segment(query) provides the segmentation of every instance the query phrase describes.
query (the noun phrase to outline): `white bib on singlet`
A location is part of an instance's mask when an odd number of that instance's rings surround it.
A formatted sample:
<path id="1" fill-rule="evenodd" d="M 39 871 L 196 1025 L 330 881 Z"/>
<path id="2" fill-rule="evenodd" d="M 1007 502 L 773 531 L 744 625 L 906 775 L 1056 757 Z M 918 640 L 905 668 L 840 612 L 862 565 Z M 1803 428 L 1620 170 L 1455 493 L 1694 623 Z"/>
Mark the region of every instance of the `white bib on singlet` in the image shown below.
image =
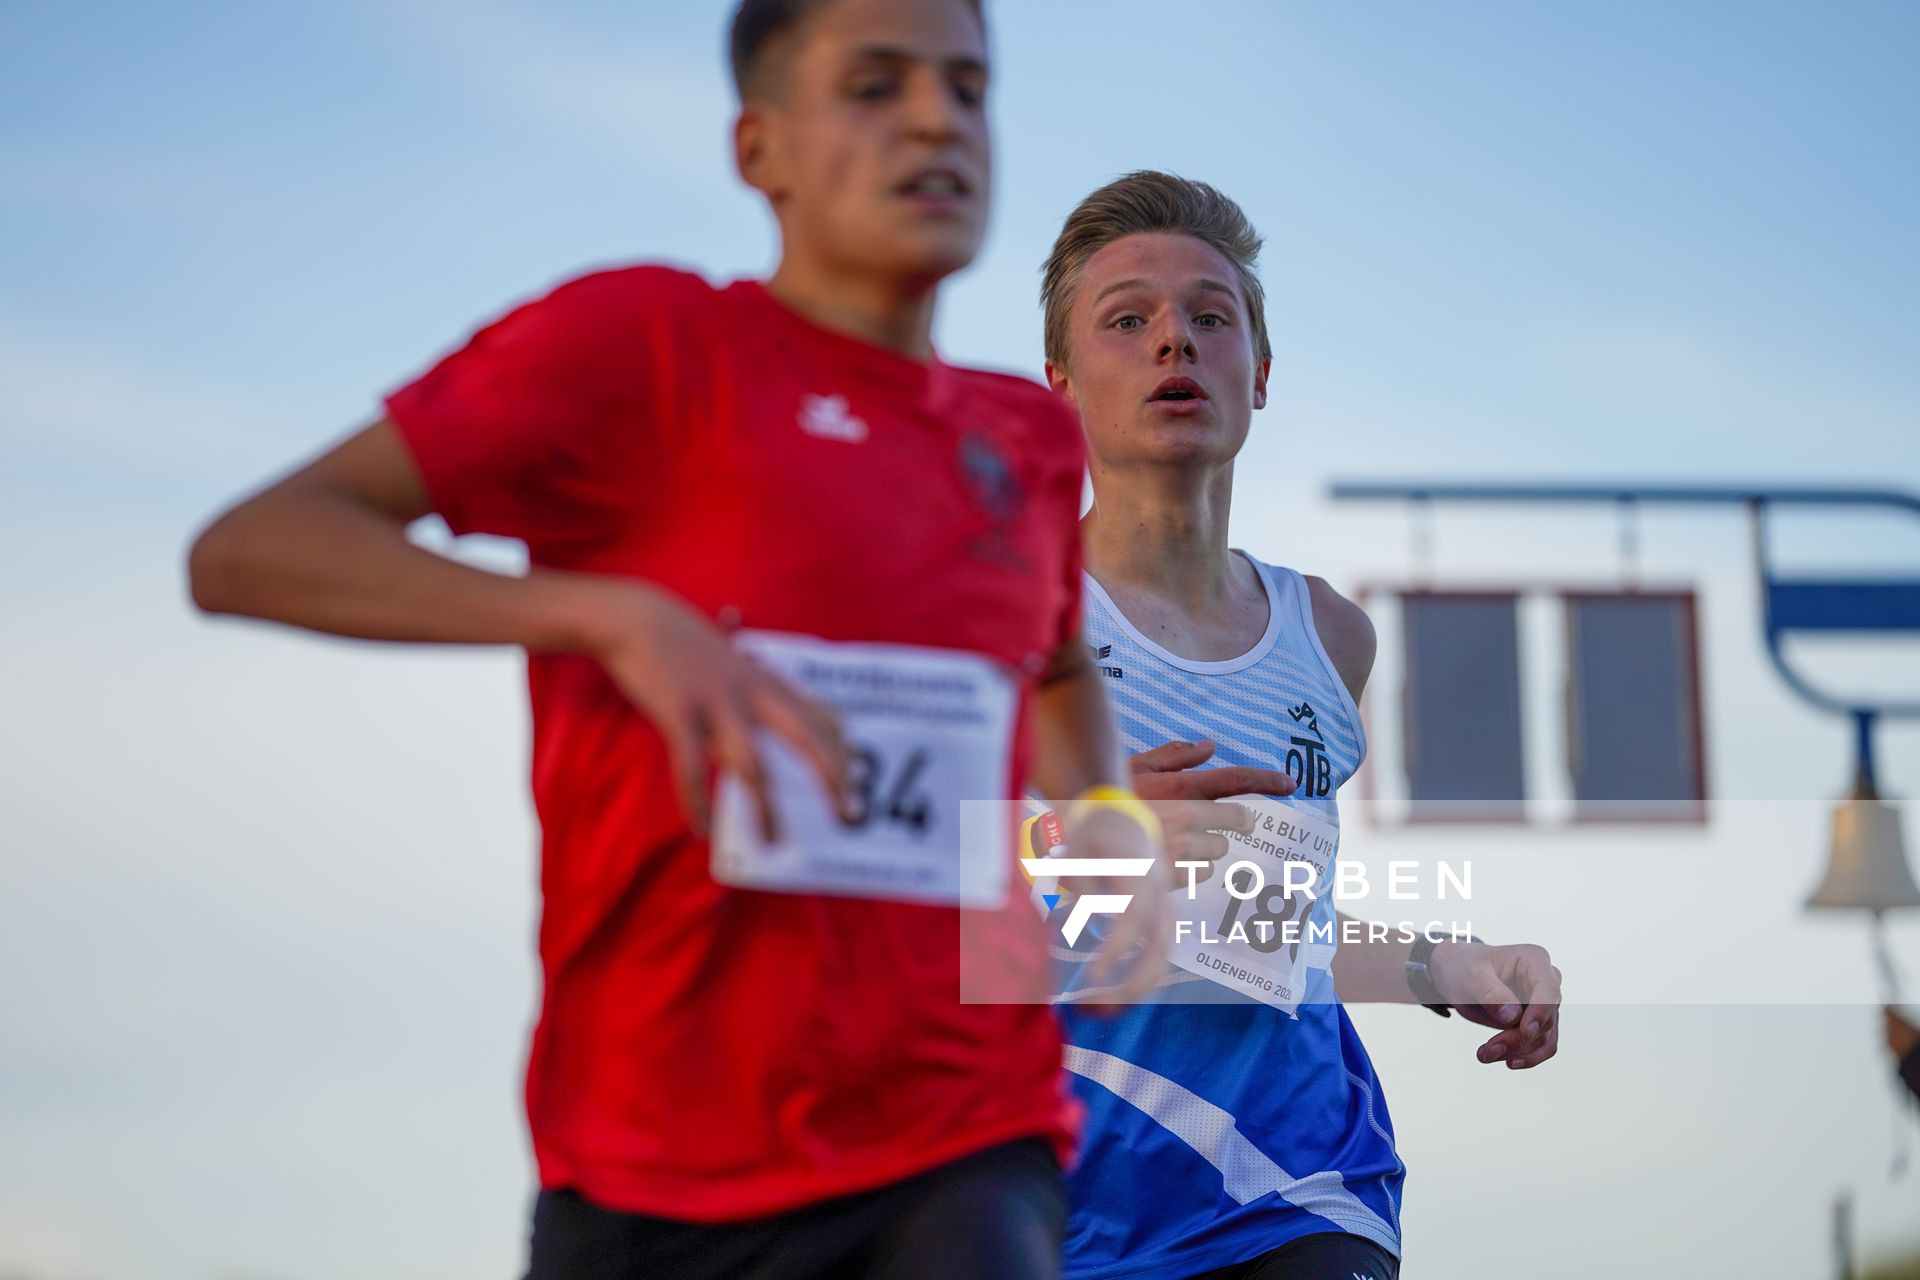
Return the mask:
<path id="1" fill-rule="evenodd" d="M 851 753 L 855 814 L 847 821 L 833 810 L 816 773 L 796 752 L 764 729 L 755 733 L 781 827 L 777 843 L 764 840 L 750 794 L 736 775 L 722 774 L 716 790 L 711 872 L 722 883 L 744 888 L 975 907 L 996 907 L 1004 900 L 1010 871 L 1009 786 L 1017 688 L 1008 670 L 978 653 L 891 644 L 834 642 L 807 636 L 749 631 L 736 634 L 735 642 L 796 688 L 839 711 Z"/>

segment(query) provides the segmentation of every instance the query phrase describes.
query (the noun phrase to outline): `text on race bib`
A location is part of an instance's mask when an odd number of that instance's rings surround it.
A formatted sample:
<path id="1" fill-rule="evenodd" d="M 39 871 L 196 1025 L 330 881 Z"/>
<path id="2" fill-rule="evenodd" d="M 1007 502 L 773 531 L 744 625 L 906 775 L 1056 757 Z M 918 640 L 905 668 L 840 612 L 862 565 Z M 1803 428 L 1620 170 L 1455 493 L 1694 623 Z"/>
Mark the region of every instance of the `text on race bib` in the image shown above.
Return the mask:
<path id="1" fill-rule="evenodd" d="M 851 814 L 845 820 L 832 807 L 817 774 L 796 752 L 764 729 L 755 733 L 782 829 L 778 843 L 764 841 L 751 796 L 737 777 L 723 773 L 716 788 L 712 872 L 717 881 L 742 888 L 978 907 L 998 907 L 1006 895 L 1011 857 L 1008 794 L 1017 689 L 1006 669 L 983 655 L 905 645 L 834 642 L 789 634 L 745 631 L 733 641 L 795 687 L 839 712 L 850 751 Z"/>

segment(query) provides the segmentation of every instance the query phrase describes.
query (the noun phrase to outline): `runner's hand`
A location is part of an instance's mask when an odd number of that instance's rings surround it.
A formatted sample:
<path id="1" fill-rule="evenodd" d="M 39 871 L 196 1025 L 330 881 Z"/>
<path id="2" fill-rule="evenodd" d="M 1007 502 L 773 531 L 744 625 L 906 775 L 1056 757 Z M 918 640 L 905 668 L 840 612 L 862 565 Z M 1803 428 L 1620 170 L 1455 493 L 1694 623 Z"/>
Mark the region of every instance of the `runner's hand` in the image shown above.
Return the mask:
<path id="1" fill-rule="evenodd" d="M 736 773 L 752 795 L 766 840 L 778 840 L 778 816 L 753 731 L 762 727 L 786 743 L 815 769 L 836 809 L 847 812 L 848 753 L 836 712 L 799 692 L 731 645 L 717 625 L 665 591 L 638 582 L 610 582 L 598 640 L 591 651 L 624 693 L 659 729 L 667 742 L 680 801 L 693 829 L 704 838 L 709 828 L 712 769 Z"/>
<path id="2" fill-rule="evenodd" d="M 1897 1061 L 1903 1061 L 1916 1047 L 1920 1047 L 1920 1029 L 1905 1019 L 1897 1009 L 1890 1005 L 1883 1007 L 1883 1027 L 1888 1048 Z"/>
<path id="3" fill-rule="evenodd" d="M 1289 795 L 1295 788 L 1295 779 L 1283 771 L 1236 766 L 1200 768 L 1214 753 L 1216 744 L 1204 739 L 1194 742 L 1169 742 L 1129 758 L 1134 792 L 1150 803 L 1163 826 L 1168 863 L 1203 861 L 1211 864 L 1226 856 L 1229 846 L 1224 832 L 1253 833 L 1256 816 L 1244 806 L 1221 802 L 1223 797 L 1248 794 Z M 1211 865 L 1196 874 L 1197 881 L 1211 876 Z"/>
<path id="4" fill-rule="evenodd" d="M 1477 1058 L 1487 1064 L 1504 1060 L 1511 1069 L 1525 1069 L 1541 1064 L 1557 1053 L 1559 1007 L 1562 999 L 1561 974 L 1544 948 L 1530 944 L 1492 946 L 1485 944 L 1447 941 L 1435 946 L 1429 961 L 1430 976 L 1442 998 L 1471 1022 L 1501 1029 L 1478 1049 Z"/>

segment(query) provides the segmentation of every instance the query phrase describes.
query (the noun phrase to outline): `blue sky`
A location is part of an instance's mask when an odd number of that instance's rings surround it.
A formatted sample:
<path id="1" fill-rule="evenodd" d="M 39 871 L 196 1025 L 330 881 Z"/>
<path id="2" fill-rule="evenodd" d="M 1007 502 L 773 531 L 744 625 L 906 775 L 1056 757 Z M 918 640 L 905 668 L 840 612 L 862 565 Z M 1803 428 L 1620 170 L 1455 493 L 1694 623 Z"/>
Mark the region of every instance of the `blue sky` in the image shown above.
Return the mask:
<path id="1" fill-rule="evenodd" d="M 514 1087 L 531 999 L 531 867 L 519 670 L 511 654 L 403 654 L 197 621 L 184 608 L 178 566 L 191 530 L 221 502 L 367 418 L 385 391 L 501 309 L 590 264 L 658 257 L 724 277 L 764 271 L 775 253 L 769 218 L 729 172 L 721 4 L 348 0 L 323 5 L 14 3 L 0 4 L 0 508 L 10 615 L 0 832 L 0 971 L 25 975 L 0 1044 L 0 1273 L 138 1277 L 508 1274 L 529 1184 Z M 1406 572 L 1406 520 L 1390 508 L 1335 508 L 1320 496 L 1331 476 L 1858 481 L 1920 489 L 1920 7 L 1903 2 L 1554 5 L 1000 3 L 992 10 L 999 190 L 989 250 L 944 298 L 937 336 L 947 358 L 1038 372 L 1037 263 L 1075 200 L 1122 170 L 1162 166 L 1225 188 L 1265 232 L 1276 391 L 1239 468 L 1238 542 L 1346 585 Z M 1427 1276 L 1484 1274 L 1488 1230 L 1558 1275 L 1621 1275 L 1638 1254 L 1591 1240 L 1592 1221 L 1635 1222 L 1694 1271 L 1799 1276 L 1824 1265 L 1827 1197 L 1856 1187 L 1864 1239 L 1888 1244 L 1920 1216 L 1915 1183 L 1884 1180 L 1890 1119 L 1861 930 L 1798 912 L 1846 766 L 1845 732 L 1784 694 L 1756 649 L 1743 527 L 1722 512 L 1649 515 L 1647 572 L 1702 588 L 1715 793 L 1731 798 L 1709 831 L 1618 838 L 1517 832 L 1469 846 L 1519 858 L 1537 849 L 1647 869 L 1654 949 L 1622 957 L 1609 918 L 1565 915 L 1573 879 L 1490 880 L 1491 931 L 1552 942 L 1578 995 L 1563 1061 L 1529 1077 L 1488 1076 L 1436 1019 L 1362 1010 L 1412 1168 L 1407 1229 Z M 1439 564 L 1458 577 L 1612 575 L 1614 528 L 1603 514 L 1440 515 Z M 1796 521 L 1785 549 L 1810 563 L 1914 569 L 1920 537 L 1911 520 Z M 1716 929 L 1778 935 L 1769 1007 Z M 1920 734 L 1884 734 L 1888 788 L 1920 788 Z M 1852 678 L 1920 673 L 1886 652 L 1848 660 Z M 1672 1000 L 1632 986 L 1663 962 L 1687 972 Z M 1415 836 L 1353 831 L 1354 852 L 1395 853 Z M 1920 934 L 1897 922 L 1895 947 L 1920 976 Z M 333 1237 L 352 1221 L 392 1271 Z"/>
<path id="2" fill-rule="evenodd" d="M 1090 187 L 1124 169 L 1154 164 L 1215 181 L 1241 199 L 1268 236 L 1282 409 L 1383 416 L 1410 465 L 1470 472 L 1507 459 L 1508 448 L 1551 448 L 1554 463 L 1686 472 L 1760 430 L 1771 446 L 1755 466 L 1784 472 L 1818 459 L 1833 473 L 1876 473 L 1920 405 L 1910 355 L 1920 264 L 1909 231 L 1920 211 L 1910 59 L 1920 22 L 1911 4 L 1401 7 L 1219 4 L 1180 22 L 1149 6 L 1010 6 L 996 17 L 1000 167 L 997 231 L 981 264 L 957 285 L 940 330 L 948 355 L 1030 370 L 1038 362 L 1032 272 L 1061 216 Z M 444 4 L 14 6 L 0 70 L 5 322 L 48 344 L 105 353 L 158 373 L 204 375 L 225 391 L 301 407 L 291 444 L 314 442 L 398 380 L 487 314 L 588 263 L 660 255 L 725 275 L 762 270 L 772 258 L 769 222 L 728 173 L 720 6 Z"/>

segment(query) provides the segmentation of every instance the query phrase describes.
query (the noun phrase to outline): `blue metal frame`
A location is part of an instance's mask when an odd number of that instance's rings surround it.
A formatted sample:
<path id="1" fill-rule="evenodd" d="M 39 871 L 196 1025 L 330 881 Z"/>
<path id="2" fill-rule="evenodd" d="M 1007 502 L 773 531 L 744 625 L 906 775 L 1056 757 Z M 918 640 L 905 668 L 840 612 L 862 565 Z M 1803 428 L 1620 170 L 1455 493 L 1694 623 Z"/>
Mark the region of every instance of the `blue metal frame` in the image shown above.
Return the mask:
<path id="1" fill-rule="evenodd" d="M 1770 509 L 1783 506 L 1899 509 L 1920 517 L 1920 495 L 1894 489 L 1632 484 L 1600 485 L 1547 484 L 1334 482 L 1330 495 L 1336 500 L 1388 500 L 1405 502 L 1574 503 L 1721 505 L 1743 506 L 1751 513 L 1765 646 L 1773 664 L 1791 690 L 1816 707 L 1852 718 L 1856 724 L 1858 794 L 1873 795 L 1872 728 L 1876 717 L 1920 718 L 1920 702 L 1860 703 L 1837 697 L 1817 688 L 1790 665 L 1781 646 L 1786 632 L 1920 632 L 1920 581 L 1856 582 L 1829 580 L 1783 580 L 1774 576 L 1765 523 Z"/>
<path id="2" fill-rule="evenodd" d="M 1636 484 L 1594 485 L 1548 484 L 1334 482 L 1330 491 L 1334 500 L 1422 500 L 1560 503 L 1572 502 L 1659 503 L 1698 505 L 1741 505 L 1745 504 L 1890 507 L 1920 514 L 1920 496 L 1902 490 L 1795 486 L 1786 487 Z"/>

